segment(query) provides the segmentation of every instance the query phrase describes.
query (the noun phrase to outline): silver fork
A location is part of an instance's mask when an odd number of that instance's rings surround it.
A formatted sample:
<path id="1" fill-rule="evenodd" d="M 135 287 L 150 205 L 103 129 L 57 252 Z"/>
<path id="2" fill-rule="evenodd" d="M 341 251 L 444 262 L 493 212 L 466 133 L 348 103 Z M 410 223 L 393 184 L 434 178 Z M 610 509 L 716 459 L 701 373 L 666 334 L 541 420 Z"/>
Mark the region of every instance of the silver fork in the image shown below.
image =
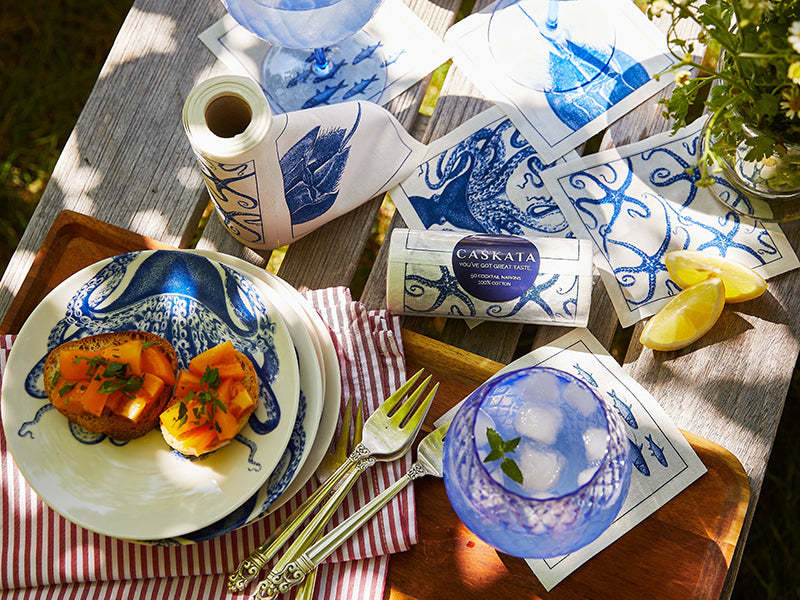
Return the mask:
<path id="1" fill-rule="evenodd" d="M 405 454 L 416 436 L 438 388 L 437 383 L 413 414 L 409 415 L 430 381 L 430 375 L 413 392 L 409 392 L 421 375 L 421 369 L 380 405 L 365 423 L 361 441 L 347 458 L 315 492 L 264 542 L 239 564 L 237 569 L 228 576 L 228 588 L 232 591 L 240 591 L 253 580 L 264 566 L 300 527 L 303 522 L 332 494 L 330 500 L 294 542 L 287 552 L 291 555 L 298 550 L 302 552 L 315 539 L 315 535 L 323 528 L 362 471 L 378 461 L 391 461 Z"/>
<path id="2" fill-rule="evenodd" d="M 348 401 L 339 434 L 334 443 L 332 452 L 326 453 L 316 471 L 318 482 L 322 485 L 344 462 L 350 453 L 350 431 L 353 409 L 352 405 L 353 401 L 352 396 Z M 298 589 L 294 600 L 311 600 L 315 586 L 317 570 L 313 569 L 306 577 Z M 352 446 L 356 446 L 361 442 L 364 424 L 362 406 L 360 400 L 355 410 L 355 421 L 353 429 L 353 435 Z M 316 539 L 322 536 L 320 532 Z"/>
<path id="3" fill-rule="evenodd" d="M 278 572 L 274 570 L 261 582 L 252 598 L 261 600 L 272 599 L 304 581 L 307 575 L 316 569 L 317 565 L 328 556 L 370 519 L 407 485 L 413 480 L 426 475 L 443 476 L 443 445 L 450 423 L 448 422 L 426 436 L 419 444 L 417 460 L 404 475 L 370 502 L 311 546 L 297 558 L 287 564 Z"/>

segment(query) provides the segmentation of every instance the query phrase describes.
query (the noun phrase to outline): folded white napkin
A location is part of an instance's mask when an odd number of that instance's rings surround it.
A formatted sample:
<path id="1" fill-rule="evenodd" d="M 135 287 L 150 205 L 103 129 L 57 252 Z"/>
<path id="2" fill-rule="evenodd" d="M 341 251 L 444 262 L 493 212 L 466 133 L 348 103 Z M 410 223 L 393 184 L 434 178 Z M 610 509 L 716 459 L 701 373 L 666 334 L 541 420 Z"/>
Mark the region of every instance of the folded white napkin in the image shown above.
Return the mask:
<path id="1" fill-rule="evenodd" d="M 394 186 L 408 176 L 421 160 L 425 147 L 408 134 L 391 113 L 376 104 L 368 102 L 348 102 L 274 115 L 260 87 L 251 78 L 236 76 L 220 76 L 201 82 L 187 97 L 183 112 L 183 123 L 213 202 L 225 227 L 242 244 L 261 250 L 274 249 L 292 242 Z"/>

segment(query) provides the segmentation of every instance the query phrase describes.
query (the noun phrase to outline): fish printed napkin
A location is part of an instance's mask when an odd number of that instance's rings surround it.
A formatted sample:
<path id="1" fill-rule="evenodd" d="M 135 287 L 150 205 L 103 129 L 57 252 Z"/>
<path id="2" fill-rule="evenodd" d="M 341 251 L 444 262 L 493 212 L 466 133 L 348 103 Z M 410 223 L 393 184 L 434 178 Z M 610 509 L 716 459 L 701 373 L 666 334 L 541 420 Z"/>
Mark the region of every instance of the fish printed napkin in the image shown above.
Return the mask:
<path id="1" fill-rule="evenodd" d="M 505 112 L 546 164 L 564 155 L 621 117 L 668 84 L 671 78 L 654 76 L 669 68 L 676 61 L 668 52 L 664 35 L 653 25 L 632 0 L 597 0 L 582 2 L 545 2 L 541 0 L 500 0 L 455 24 L 445 35 L 445 43 L 453 54 L 454 63 L 478 86 L 485 95 Z M 546 26 L 548 5 L 557 9 L 558 30 L 550 31 Z"/>
<path id="2" fill-rule="evenodd" d="M 741 216 L 715 199 L 708 189 L 695 185 L 700 176 L 696 166 L 698 138 L 703 120 L 699 120 L 674 135 L 667 132 L 628 146 L 609 150 L 556 166 L 542 173 L 544 181 L 577 237 L 592 240 L 595 251 L 594 260 L 623 327 L 629 326 L 641 319 L 652 315 L 680 290 L 669 277 L 664 260 L 668 252 L 681 249 L 695 249 L 731 258 L 752 268 L 766 278 L 797 268 L 800 264 L 779 225 L 755 221 Z M 717 183 L 736 193 L 721 177 Z"/>
<path id="3" fill-rule="evenodd" d="M 230 593 L 226 587 L 227 574 L 312 492 L 317 483 L 309 482 L 296 496 L 270 515 L 229 533 L 196 544 L 157 546 L 134 543 L 94 533 L 65 519 L 44 504 L 19 472 L 7 447 L 4 431 L 0 426 L 0 522 L 4 539 L 0 557 L 0 596 L 22 600 L 52 598 L 63 600 L 100 600 L 144 597 L 156 600 L 172 600 L 179 598 L 240 600 L 249 597 L 252 588 L 242 593 Z M 404 381 L 405 369 L 399 320 L 384 311 L 368 311 L 362 304 L 353 301 L 347 288 L 328 288 L 304 293 L 332 331 L 341 371 L 343 397 L 356 396 L 364 401 L 366 411 L 371 411 Z M 313 598 L 355 598 L 374 600 L 383 599 L 389 554 L 406 550 L 418 540 L 413 486 L 409 486 L 367 525 L 343 545 L 319 568 Z M 329 528 L 334 527 L 402 475 L 411 463 L 411 455 L 393 463 L 381 463 L 362 476 L 337 512 Z M 0 336 L 0 377 L 16 336 Z"/>
<path id="4" fill-rule="evenodd" d="M 375 42 L 366 45 L 353 56 L 346 56 L 335 64 L 333 73 L 322 78 L 305 78 L 293 83 L 298 90 L 302 88 L 307 97 L 301 106 L 282 105 L 280 99 L 270 91 L 269 85 L 262 81 L 261 68 L 265 56 L 271 45 L 252 34 L 241 26 L 228 14 L 200 34 L 198 38 L 235 74 L 248 76 L 261 85 L 273 109 L 277 113 L 352 100 L 364 100 L 385 105 L 449 59 L 450 55 L 443 42 L 414 13 L 399 0 L 387 0 L 363 29 Z M 363 65 L 368 62 L 374 65 L 374 75 L 366 78 L 349 76 L 349 65 Z"/>
<path id="5" fill-rule="evenodd" d="M 688 442 L 652 396 L 629 376 L 587 329 L 576 329 L 562 337 L 519 358 L 502 369 L 495 377 L 513 370 L 534 366 L 550 367 L 567 372 L 582 380 L 596 393 L 611 403 L 624 423 L 630 446 L 630 457 L 633 464 L 631 486 L 627 498 L 614 522 L 600 537 L 583 548 L 564 556 L 545 559 L 526 559 L 527 564 L 548 592 L 576 569 L 656 511 L 703 474 L 706 469 Z M 454 407 L 436 422 L 437 426 L 453 418 L 458 407 Z"/>
<path id="6" fill-rule="evenodd" d="M 445 230 L 480 233 L 524 235 L 534 237 L 571 237 L 567 221 L 544 184 L 541 173 L 558 163 L 546 163 L 507 116 L 497 107 L 491 107 L 430 144 L 421 162 L 414 172 L 388 193 L 410 229 Z"/>

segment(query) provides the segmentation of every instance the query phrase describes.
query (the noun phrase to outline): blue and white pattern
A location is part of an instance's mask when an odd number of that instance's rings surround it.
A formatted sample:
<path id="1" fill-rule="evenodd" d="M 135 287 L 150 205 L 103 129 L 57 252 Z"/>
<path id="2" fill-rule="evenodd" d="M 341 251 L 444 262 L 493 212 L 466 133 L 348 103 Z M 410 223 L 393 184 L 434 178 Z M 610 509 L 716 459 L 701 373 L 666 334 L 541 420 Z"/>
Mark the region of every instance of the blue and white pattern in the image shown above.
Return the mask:
<path id="1" fill-rule="evenodd" d="M 597 154 L 558 166 L 544 174 L 545 182 L 578 237 L 591 239 L 595 248 L 595 261 L 623 326 L 628 326 L 645 317 L 652 315 L 680 290 L 666 272 L 665 255 L 671 250 L 696 249 L 731 258 L 754 268 L 767 278 L 797 267 L 797 257 L 778 226 L 754 221 L 742 217 L 713 198 L 708 190 L 696 185 L 699 175 L 696 167 L 698 134 L 702 123 L 697 122 L 673 136 L 666 133 L 627 147 Z M 718 185 L 727 186 L 721 177 Z"/>
<path id="2" fill-rule="evenodd" d="M 556 3 L 560 13 L 559 20 L 580 19 L 580 23 L 591 23 L 592 27 L 580 33 L 591 39 L 557 40 L 553 43 L 541 33 L 530 11 L 547 4 L 542 0 L 515 1 L 498 0 L 481 11 L 457 23 L 445 34 L 445 42 L 453 52 L 454 61 L 488 98 L 503 110 L 547 164 L 578 146 L 644 101 L 669 83 L 670 77 L 654 78 L 676 62 L 667 49 L 664 36 L 630 0 L 611 0 Z M 601 70 L 587 80 L 580 80 L 584 75 L 582 66 Z M 546 59 L 540 55 L 551 48 L 556 51 Z"/>
<path id="3" fill-rule="evenodd" d="M 267 239 L 260 207 L 258 181 L 256 174 L 256 161 L 251 159 L 241 162 L 226 164 L 205 156 L 196 150 L 195 155 L 211 199 L 224 226 L 240 242 L 251 247 L 262 247 Z"/>
<path id="4" fill-rule="evenodd" d="M 433 316 L 582 327 L 587 325 L 592 292 L 592 268 L 591 247 L 585 240 L 565 239 L 528 239 L 538 250 L 538 270 L 533 279 L 522 285 L 517 271 L 490 272 L 497 266 L 477 261 L 462 266 L 467 272 L 456 276 L 452 250 L 464 235 L 446 231 L 436 233 L 396 228 L 392 233 L 387 278 L 387 306 L 393 313 L 414 316 Z M 483 281 L 506 286 L 502 289 L 515 290 L 506 297 L 480 298 L 472 294 L 477 292 L 470 284 L 470 277 L 483 277 Z"/>
<path id="5" fill-rule="evenodd" d="M 544 185 L 541 174 L 554 164 L 546 164 L 505 115 L 498 108 L 490 108 L 428 146 L 424 161 L 411 176 L 389 193 L 409 227 L 433 230 L 449 230 L 482 233 L 525 235 L 535 237 L 570 237 L 566 220 Z"/>
<path id="6" fill-rule="evenodd" d="M 296 470 L 296 456 L 285 451 L 301 453 L 305 435 L 296 429 L 300 390 L 297 358 L 286 326 L 274 306 L 238 271 L 206 258 L 183 251 L 146 251 L 120 255 L 84 268 L 55 288 L 34 311 L 21 330 L 8 363 L 16 375 L 4 381 L 4 424 L 10 449 L 20 470 L 40 497 L 63 516 L 88 529 L 114 537 L 175 543 L 177 537 L 208 525 L 235 510 L 263 486 L 282 457 L 288 468 Z M 226 447 L 192 460 L 172 451 L 157 429 L 124 444 L 84 431 L 50 408 L 42 382 L 43 364 L 50 351 L 63 342 L 94 334 L 126 330 L 146 330 L 163 337 L 175 347 L 180 368 L 187 368 L 190 358 L 227 339 L 253 362 L 259 381 L 258 407 L 240 433 Z"/>
<path id="7" fill-rule="evenodd" d="M 332 127 L 323 131 L 320 125 L 313 128 L 283 154 L 279 161 L 283 178 L 285 199 L 293 226 L 308 222 L 320 217 L 332 206 L 338 196 L 340 183 L 350 152 L 350 142 L 361 120 L 361 107 L 359 103 L 354 123 L 349 130 L 343 127 Z"/>
<path id="8" fill-rule="evenodd" d="M 260 383 L 259 410 L 251 416 L 251 425 L 258 434 L 265 435 L 272 431 L 280 420 L 280 409 L 270 385 L 280 367 L 272 338 L 276 327 L 253 285 L 229 268 L 218 266 L 204 258 L 178 252 L 158 251 L 144 258 L 139 252 L 122 255 L 114 259 L 77 291 L 67 306 L 65 316 L 51 329 L 48 340 L 48 351 L 68 341 L 100 333 L 141 329 L 160 336 L 172 343 L 178 356 L 180 368 L 187 368 L 190 359 L 224 340 L 236 340 L 237 349 L 249 357 L 258 372 Z M 43 399 L 47 397 L 43 387 L 42 376 L 45 354 L 27 376 L 25 388 L 30 396 Z"/>
<path id="9" fill-rule="evenodd" d="M 625 372 L 587 329 L 576 329 L 562 337 L 521 357 L 502 369 L 497 375 L 532 366 L 544 366 L 566 371 L 585 382 L 594 392 L 618 407 L 617 401 L 628 407 L 629 415 L 622 415 L 634 465 L 629 494 L 613 524 L 594 542 L 566 556 L 538 560 L 530 559 L 526 561 L 542 584 L 548 591 L 586 561 L 619 538 L 658 509 L 703 474 L 707 470 L 683 435 L 652 396 Z M 456 412 L 457 406 L 436 422 L 437 427 Z"/>
<path id="10" fill-rule="evenodd" d="M 414 139 L 386 109 L 368 102 L 350 102 L 271 116 L 266 100 L 252 81 L 239 77 L 212 79 L 197 86 L 188 100 L 190 118 L 184 113 L 185 125 L 208 190 L 223 225 L 238 241 L 252 248 L 262 250 L 274 249 L 293 242 L 339 216 L 345 214 L 405 179 L 417 165 L 426 148 Z M 258 126 L 243 133 L 241 143 L 222 140 L 210 131 L 199 97 L 208 91 L 210 85 L 216 93 L 247 94 L 254 122 L 267 122 L 262 131 L 252 133 Z"/>
<path id="11" fill-rule="evenodd" d="M 262 81 L 262 62 L 271 45 L 250 34 L 228 14 L 199 35 L 201 41 L 234 73 L 247 76 L 260 84 L 269 98 L 273 110 L 278 113 L 355 100 L 374 102 L 385 105 L 447 60 L 449 55 L 442 41 L 400 0 L 386 0 L 373 18 L 362 30 L 372 39 L 348 55 L 335 58 L 333 72 L 323 78 L 312 75 L 311 71 L 305 71 L 287 82 L 293 91 L 299 90 L 297 105 L 281 104 L 282 100 L 271 92 L 274 84 Z M 364 76 L 363 67 L 371 66 L 368 74 Z"/>

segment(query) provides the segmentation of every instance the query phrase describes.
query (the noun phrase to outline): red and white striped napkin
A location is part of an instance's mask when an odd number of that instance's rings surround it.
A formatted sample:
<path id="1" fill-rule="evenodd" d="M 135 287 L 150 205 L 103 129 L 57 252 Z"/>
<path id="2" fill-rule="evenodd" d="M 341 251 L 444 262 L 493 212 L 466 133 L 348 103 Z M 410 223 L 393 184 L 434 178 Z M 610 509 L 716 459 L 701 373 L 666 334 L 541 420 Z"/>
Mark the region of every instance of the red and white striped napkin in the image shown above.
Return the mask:
<path id="1" fill-rule="evenodd" d="M 0 597 L 11 599 L 107 599 L 143 597 L 154 599 L 192 598 L 197 600 L 246 597 L 251 591 L 235 595 L 226 590 L 226 575 L 317 486 L 312 481 L 286 505 L 268 517 L 218 538 L 187 546 L 157 547 L 137 544 L 97 534 L 71 523 L 46 506 L 27 484 L 8 453 L 4 432 L 0 429 Z M 385 311 L 368 311 L 362 304 L 352 301 L 348 288 L 331 288 L 305 294 L 332 331 L 342 374 L 342 397 L 361 398 L 370 412 L 405 380 L 405 365 L 398 319 Z M 389 554 L 407 549 L 416 542 L 416 517 L 412 485 L 407 488 L 319 568 L 314 598 L 380 599 L 383 595 Z M 401 476 L 411 463 L 411 456 L 393 464 L 379 463 L 362 476 L 335 517 L 331 528 Z M 1 375 L 15 336 L 1 336 L 0 341 L 0 371 Z"/>

